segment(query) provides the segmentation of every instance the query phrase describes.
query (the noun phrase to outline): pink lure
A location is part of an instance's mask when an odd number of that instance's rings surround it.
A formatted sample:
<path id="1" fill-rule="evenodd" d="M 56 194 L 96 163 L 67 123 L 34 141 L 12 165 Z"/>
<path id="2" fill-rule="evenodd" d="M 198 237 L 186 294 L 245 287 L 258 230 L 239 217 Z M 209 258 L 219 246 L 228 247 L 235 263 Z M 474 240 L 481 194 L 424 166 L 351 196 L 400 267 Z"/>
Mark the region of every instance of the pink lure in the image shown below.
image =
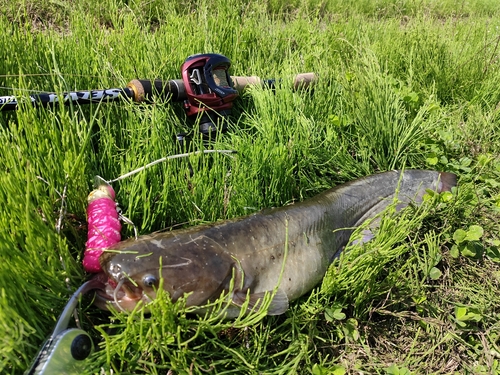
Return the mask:
<path id="1" fill-rule="evenodd" d="M 121 241 L 121 224 L 115 201 L 115 193 L 113 189 L 110 185 L 101 185 L 91 192 L 88 197 L 87 217 L 88 225 L 88 237 L 83 262 L 84 269 L 88 272 L 93 273 L 101 272 L 102 268 L 99 262 L 99 257 L 104 250 Z"/>

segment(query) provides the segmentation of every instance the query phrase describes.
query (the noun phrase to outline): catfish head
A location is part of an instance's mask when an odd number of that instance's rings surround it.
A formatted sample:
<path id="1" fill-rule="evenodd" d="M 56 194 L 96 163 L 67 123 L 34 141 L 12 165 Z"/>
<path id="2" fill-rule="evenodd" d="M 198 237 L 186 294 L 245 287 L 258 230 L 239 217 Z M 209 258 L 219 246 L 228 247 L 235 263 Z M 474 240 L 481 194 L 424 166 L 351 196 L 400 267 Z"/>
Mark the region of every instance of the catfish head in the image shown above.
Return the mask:
<path id="1" fill-rule="evenodd" d="M 159 280 L 163 278 L 162 286 L 174 302 L 184 294 L 188 294 L 186 301 L 187 306 L 201 306 L 220 297 L 222 292 L 228 292 L 233 275 L 235 285 L 241 285 L 240 292 L 248 289 L 250 279 L 245 280 L 243 271 L 233 256 L 202 234 L 180 232 L 180 234 L 172 232 L 160 233 L 120 242 L 111 249 L 105 250 L 100 257 L 100 263 L 104 272 L 95 276 L 107 286 L 97 292 L 96 305 L 103 309 L 108 309 L 109 304 L 120 310 L 133 310 L 139 301 L 149 302 L 156 297 L 156 293 L 160 285 Z"/>

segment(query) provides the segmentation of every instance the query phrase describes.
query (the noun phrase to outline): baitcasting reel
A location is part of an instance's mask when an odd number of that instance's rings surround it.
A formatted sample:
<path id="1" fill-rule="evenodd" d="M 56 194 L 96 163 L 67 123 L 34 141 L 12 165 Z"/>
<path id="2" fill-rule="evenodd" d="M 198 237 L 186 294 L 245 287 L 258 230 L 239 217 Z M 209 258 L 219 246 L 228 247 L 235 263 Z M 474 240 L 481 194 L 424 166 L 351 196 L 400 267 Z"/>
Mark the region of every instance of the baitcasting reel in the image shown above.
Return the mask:
<path id="1" fill-rule="evenodd" d="M 216 131 L 223 132 L 227 129 L 227 124 L 226 117 L 230 114 L 233 100 L 238 97 L 238 91 L 234 89 L 228 70 L 230 66 L 230 61 L 227 57 L 216 54 L 198 54 L 187 57 L 181 68 L 182 78 L 184 85 L 187 98 L 184 101 L 184 105 L 188 118 L 199 122 L 199 128 L 200 132 L 209 139 Z"/>

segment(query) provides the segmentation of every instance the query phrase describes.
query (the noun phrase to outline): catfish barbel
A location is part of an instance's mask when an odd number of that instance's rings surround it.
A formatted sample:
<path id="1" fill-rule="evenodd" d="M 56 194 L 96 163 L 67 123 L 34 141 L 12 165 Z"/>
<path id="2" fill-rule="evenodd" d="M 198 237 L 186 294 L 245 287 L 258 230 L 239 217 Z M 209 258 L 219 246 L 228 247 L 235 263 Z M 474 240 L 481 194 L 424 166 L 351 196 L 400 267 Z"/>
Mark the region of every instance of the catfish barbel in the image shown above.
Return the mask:
<path id="1" fill-rule="evenodd" d="M 95 277 L 106 283 L 106 287 L 96 293 L 96 304 L 106 310 L 108 303 L 118 309 L 132 310 L 141 299 L 146 303 L 154 299 L 162 276 L 163 287 L 173 301 L 187 293 L 186 306 L 202 306 L 219 298 L 225 292 L 231 304 L 227 317 L 236 317 L 246 300 L 249 309 L 257 307 L 267 293 L 275 293 L 266 312 L 270 315 L 284 314 L 288 307 L 288 302 L 296 299 L 314 288 L 324 276 L 329 266 L 348 242 L 354 228 L 384 210 L 397 196 L 399 209 L 412 203 L 419 204 L 427 189 L 439 192 L 450 191 L 456 184 L 456 177 L 453 173 L 420 170 L 392 171 L 372 175 L 337 186 L 305 201 L 275 209 L 268 209 L 245 217 L 177 230 L 146 235 L 120 242 L 99 257 L 103 272 Z"/>

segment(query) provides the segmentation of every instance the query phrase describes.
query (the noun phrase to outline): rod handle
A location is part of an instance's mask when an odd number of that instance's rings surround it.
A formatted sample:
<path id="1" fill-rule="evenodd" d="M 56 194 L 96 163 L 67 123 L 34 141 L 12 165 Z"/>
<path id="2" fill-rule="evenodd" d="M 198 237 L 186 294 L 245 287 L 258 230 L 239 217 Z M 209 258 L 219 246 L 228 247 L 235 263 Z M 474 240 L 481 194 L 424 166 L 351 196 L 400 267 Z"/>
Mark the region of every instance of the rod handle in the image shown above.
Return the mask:
<path id="1" fill-rule="evenodd" d="M 132 100 L 139 103 L 144 102 L 152 102 L 155 95 L 158 95 L 165 98 L 171 97 L 172 101 L 181 101 L 187 98 L 184 84 L 181 78 L 167 81 L 158 80 L 160 79 L 152 80 L 134 79 L 128 83 L 127 88 L 131 90 L 132 94 Z"/>
<path id="2" fill-rule="evenodd" d="M 275 80 L 264 80 L 257 76 L 232 76 L 233 87 L 240 92 L 244 90 L 248 85 L 258 85 L 264 87 L 269 87 L 273 88 Z M 315 73 L 302 73 L 295 76 L 293 82 L 293 86 L 294 90 L 304 89 L 311 87 L 316 83 L 318 78 Z"/>

